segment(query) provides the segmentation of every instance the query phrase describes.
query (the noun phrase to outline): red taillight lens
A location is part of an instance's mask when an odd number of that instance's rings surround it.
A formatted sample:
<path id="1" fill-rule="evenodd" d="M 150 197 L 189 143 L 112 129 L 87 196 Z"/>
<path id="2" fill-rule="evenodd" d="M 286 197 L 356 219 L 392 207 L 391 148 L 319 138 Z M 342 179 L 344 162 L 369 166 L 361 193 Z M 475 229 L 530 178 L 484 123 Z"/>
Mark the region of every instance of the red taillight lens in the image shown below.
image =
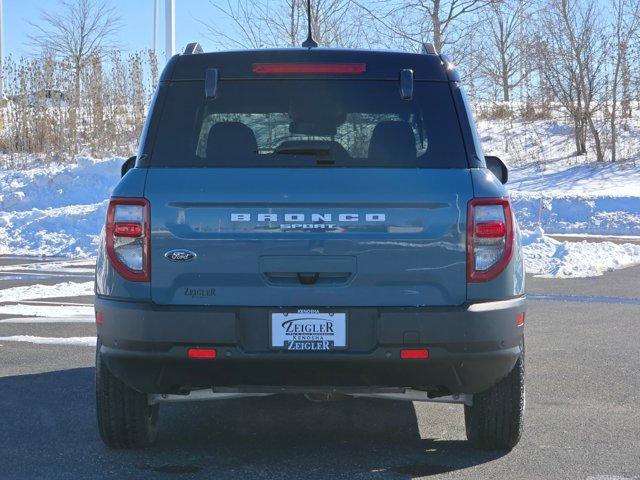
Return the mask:
<path id="1" fill-rule="evenodd" d="M 214 359 L 217 357 L 217 353 L 216 349 L 194 348 L 188 348 L 188 358 L 195 359 Z"/>
<path id="2" fill-rule="evenodd" d="M 140 223 L 128 222 L 118 222 L 114 224 L 113 234 L 116 236 L 132 238 L 138 237 L 142 236 L 143 231 L 143 227 Z"/>
<path id="3" fill-rule="evenodd" d="M 97 325 L 103 325 L 104 323 L 104 316 L 102 312 L 95 311 L 95 321 Z"/>
<path id="4" fill-rule="evenodd" d="M 253 65 L 252 69 L 254 73 L 263 74 L 361 74 L 366 72 L 366 64 L 356 63 L 355 64 L 347 63 L 337 64 L 333 63 L 329 64 L 301 63 L 259 63 Z"/>
<path id="5" fill-rule="evenodd" d="M 467 230 L 467 281 L 472 282 L 488 281 L 498 276 L 506 267 L 511 259 L 514 239 L 512 211 L 509 200 L 505 198 L 479 198 L 470 200 L 468 207 Z"/>
<path id="6" fill-rule="evenodd" d="M 525 313 L 523 312 L 516 314 L 516 326 L 520 327 L 525 325 Z"/>
<path id="7" fill-rule="evenodd" d="M 401 359 L 429 359 L 429 351 L 426 349 L 403 349 L 400 353 Z"/>
<path id="8" fill-rule="evenodd" d="M 475 225 L 475 236 L 481 238 L 502 238 L 506 233 L 506 227 L 503 221 L 490 221 L 489 222 L 479 223 Z"/>
<path id="9" fill-rule="evenodd" d="M 118 274 L 127 280 L 131 281 L 146 282 L 150 281 L 150 206 L 148 200 L 141 198 L 113 198 L 108 207 L 105 231 L 106 239 L 106 248 L 111 264 Z"/>

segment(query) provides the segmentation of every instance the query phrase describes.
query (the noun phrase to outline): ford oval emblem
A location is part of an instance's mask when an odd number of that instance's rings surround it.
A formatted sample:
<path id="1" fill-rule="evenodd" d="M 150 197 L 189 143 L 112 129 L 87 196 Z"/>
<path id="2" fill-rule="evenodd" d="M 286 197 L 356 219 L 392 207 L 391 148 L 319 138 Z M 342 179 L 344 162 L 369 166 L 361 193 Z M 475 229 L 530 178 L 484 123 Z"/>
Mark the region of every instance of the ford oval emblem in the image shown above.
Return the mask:
<path id="1" fill-rule="evenodd" d="M 171 261 L 178 262 L 188 262 L 193 260 L 197 257 L 196 253 L 188 250 L 182 249 L 174 249 L 176 250 L 171 250 L 165 253 L 165 258 Z"/>

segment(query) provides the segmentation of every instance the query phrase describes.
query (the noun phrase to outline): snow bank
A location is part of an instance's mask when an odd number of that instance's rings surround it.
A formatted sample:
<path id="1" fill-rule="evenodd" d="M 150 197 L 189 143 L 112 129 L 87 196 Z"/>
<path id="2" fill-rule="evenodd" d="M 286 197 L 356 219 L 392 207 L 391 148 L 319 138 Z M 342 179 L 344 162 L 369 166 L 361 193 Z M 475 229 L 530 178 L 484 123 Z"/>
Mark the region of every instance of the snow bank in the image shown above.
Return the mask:
<path id="1" fill-rule="evenodd" d="M 80 157 L 74 164 L 56 164 L 24 170 L 10 170 L 0 171 L 0 254 L 29 254 L 85 257 L 95 255 L 98 235 L 103 225 L 109 196 L 120 175 L 120 167 L 124 159 L 114 158 L 99 160 Z"/>
<path id="2" fill-rule="evenodd" d="M 613 164 L 568 166 L 561 161 L 550 165 L 543 171 L 531 166 L 512 169 L 508 185 L 517 217 L 522 228 L 532 230 L 540 226 L 548 233 L 596 234 L 601 235 L 640 235 L 640 167 L 632 165 L 617 165 Z"/>
<path id="3" fill-rule="evenodd" d="M 544 277 L 565 278 L 593 277 L 617 269 L 640 264 L 640 245 L 628 243 L 620 244 L 609 242 L 561 242 L 545 236 L 542 228 L 531 231 L 522 231 L 524 249 L 525 267 L 527 272 Z"/>
<path id="4" fill-rule="evenodd" d="M 511 194 L 514 210 L 519 223 L 523 229 L 532 230 L 540 226 L 549 234 L 584 234 L 617 236 L 621 235 L 636 236 L 640 235 L 640 197 L 587 197 L 583 196 L 565 197 L 553 197 L 546 194 L 536 196 L 515 191 Z"/>

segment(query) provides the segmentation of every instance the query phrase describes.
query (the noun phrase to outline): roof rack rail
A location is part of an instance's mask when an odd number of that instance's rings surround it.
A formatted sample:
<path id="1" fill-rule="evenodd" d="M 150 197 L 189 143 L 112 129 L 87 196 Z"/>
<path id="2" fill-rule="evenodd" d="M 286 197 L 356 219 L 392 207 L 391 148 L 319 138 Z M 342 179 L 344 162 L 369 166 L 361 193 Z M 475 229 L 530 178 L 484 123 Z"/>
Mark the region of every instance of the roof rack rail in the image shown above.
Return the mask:
<path id="1" fill-rule="evenodd" d="M 185 55 L 200 54 L 204 53 L 202 48 L 200 44 L 197 42 L 192 42 L 188 44 L 187 45 L 183 53 Z"/>
<path id="2" fill-rule="evenodd" d="M 425 54 L 433 55 L 437 55 L 436 49 L 432 43 L 423 43 L 422 48 L 422 53 Z"/>

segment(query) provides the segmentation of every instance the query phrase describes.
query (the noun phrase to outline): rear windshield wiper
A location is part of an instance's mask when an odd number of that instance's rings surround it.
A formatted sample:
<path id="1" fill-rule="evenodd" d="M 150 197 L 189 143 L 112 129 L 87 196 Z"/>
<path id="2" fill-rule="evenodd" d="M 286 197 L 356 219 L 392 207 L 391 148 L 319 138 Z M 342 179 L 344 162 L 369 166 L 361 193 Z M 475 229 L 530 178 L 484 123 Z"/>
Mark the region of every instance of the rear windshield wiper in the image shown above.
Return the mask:
<path id="1" fill-rule="evenodd" d="M 312 155 L 316 157 L 316 163 L 319 165 L 331 165 L 335 164 L 335 160 L 332 157 L 332 152 L 330 148 L 317 147 L 289 146 L 277 147 L 274 153 L 284 155 Z"/>

